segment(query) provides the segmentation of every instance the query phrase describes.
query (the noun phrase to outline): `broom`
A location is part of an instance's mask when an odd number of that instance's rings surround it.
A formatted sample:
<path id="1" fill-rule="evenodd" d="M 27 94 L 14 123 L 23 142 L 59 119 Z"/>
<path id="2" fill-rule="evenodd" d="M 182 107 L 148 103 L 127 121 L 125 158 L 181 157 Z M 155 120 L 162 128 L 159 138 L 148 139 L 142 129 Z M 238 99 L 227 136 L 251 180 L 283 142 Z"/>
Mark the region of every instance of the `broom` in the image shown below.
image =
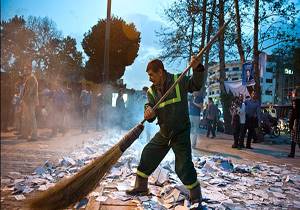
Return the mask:
<path id="1" fill-rule="evenodd" d="M 43 192 L 35 194 L 32 198 L 28 199 L 26 203 L 31 209 L 43 209 L 48 210 L 65 208 L 81 199 L 94 189 L 105 174 L 118 160 L 126 149 L 139 137 L 144 128 L 143 124 L 146 120 L 145 119 L 133 128 L 115 145 L 102 155 L 84 167 L 75 175 L 69 178 L 65 178 L 60 181 L 54 186 Z M 229 19 L 219 30 L 215 35 L 199 53 L 196 57 L 198 62 L 206 50 L 210 48 L 213 43 L 223 32 L 225 28 L 229 23 L 231 19 Z M 156 104 L 152 110 L 156 110 L 158 106 L 170 93 L 181 80 L 191 67 L 191 64 L 190 64 L 169 89 Z"/>

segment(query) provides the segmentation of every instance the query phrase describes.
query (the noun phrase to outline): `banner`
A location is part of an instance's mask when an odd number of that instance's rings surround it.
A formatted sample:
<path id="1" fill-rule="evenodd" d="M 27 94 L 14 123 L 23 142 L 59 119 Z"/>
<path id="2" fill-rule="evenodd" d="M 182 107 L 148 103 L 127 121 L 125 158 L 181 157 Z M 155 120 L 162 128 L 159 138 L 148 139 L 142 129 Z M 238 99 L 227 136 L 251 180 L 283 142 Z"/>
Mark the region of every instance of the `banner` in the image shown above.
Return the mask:
<path id="1" fill-rule="evenodd" d="M 247 86 L 254 86 L 255 84 L 254 76 L 253 65 L 251 62 L 247 62 L 242 65 L 242 85 Z"/>
<path id="2" fill-rule="evenodd" d="M 235 96 L 239 96 L 241 94 L 245 97 L 245 96 L 249 96 L 249 93 L 246 86 L 242 85 L 242 83 L 239 79 L 239 81 L 224 81 L 225 89 L 227 93 L 232 92 L 233 95 Z"/>

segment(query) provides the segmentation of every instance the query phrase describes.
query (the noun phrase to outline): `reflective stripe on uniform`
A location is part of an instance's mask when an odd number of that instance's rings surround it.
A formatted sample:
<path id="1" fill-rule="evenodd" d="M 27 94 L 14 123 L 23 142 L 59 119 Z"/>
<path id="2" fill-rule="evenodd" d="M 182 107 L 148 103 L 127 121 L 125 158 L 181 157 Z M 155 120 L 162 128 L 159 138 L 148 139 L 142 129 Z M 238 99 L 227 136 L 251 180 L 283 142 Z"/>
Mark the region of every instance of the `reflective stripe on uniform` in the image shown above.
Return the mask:
<path id="1" fill-rule="evenodd" d="M 197 186 L 199 184 L 198 179 L 197 181 L 190 185 L 185 185 L 186 188 L 190 190 Z"/>
<path id="2" fill-rule="evenodd" d="M 137 175 L 143 178 L 149 178 L 147 177 L 149 176 L 144 173 L 138 170 L 136 172 Z"/>
<path id="3" fill-rule="evenodd" d="M 175 87 L 176 93 L 176 97 L 160 103 L 158 107 L 158 109 L 161 108 L 165 107 L 167 105 L 179 102 L 181 101 L 181 95 L 179 85 L 178 83 Z M 153 90 L 152 91 L 151 86 L 148 90 L 150 94 L 154 99 L 155 97 Z M 176 81 L 178 76 L 176 75 L 174 75 L 174 82 Z"/>
<path id="4" fill-rule="evenodd" d="M 150 88 L 149 86 L 148 91 L 152 97 L 153 99 L 154 100 L 155 100 L 155 96 L 153 91 L 151 87 Z"/>

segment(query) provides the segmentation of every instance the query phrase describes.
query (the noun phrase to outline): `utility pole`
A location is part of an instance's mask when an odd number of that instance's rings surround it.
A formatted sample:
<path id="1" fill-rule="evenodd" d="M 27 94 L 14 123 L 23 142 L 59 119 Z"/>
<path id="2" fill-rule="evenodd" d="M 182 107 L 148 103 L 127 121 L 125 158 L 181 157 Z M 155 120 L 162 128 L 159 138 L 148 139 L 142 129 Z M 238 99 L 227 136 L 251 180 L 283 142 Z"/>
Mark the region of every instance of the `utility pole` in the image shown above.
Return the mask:
<path id="1" fill-rule="evenodd" d="M 110 30 L 111 12 L 111 0 L 107 0 L 107 14 L 106 23 L 105 38 L 105 42 L 104 57 L 104 61 L 102 77 L 103 82 L 107 82 L 109 78 L 109 46 L 110 34 Z"/>

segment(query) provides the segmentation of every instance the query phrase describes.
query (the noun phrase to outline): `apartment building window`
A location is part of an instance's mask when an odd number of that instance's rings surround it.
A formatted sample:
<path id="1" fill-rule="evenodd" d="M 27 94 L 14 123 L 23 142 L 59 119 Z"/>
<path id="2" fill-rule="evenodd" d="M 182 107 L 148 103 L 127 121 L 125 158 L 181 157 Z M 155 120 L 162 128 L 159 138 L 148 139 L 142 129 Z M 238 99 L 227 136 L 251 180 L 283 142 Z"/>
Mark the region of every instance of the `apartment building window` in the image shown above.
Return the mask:
<path id="1" fill-rule="evenodd" d="M 270 90 L 266 90 L 265 93 L 267 95 L 272 95 L 272 91 Z"/>
<path id="2" fill-rule="evenodd" d="M 266 83 L 273 83 L 273 80 L 271 79 L 266 79 Z"/>
<path id="3" fill-rule="evenodd" d="M 271 67 L 267 68 L 266 67 L 266 72 L 271 72 L 272 73 L 273 72 L 273 68 L 269 68 Z"/>
<path id="4" fill-rule="evenodd" d="M 225 72 L 228 72 L 230 70 L 227 68 L 225 68 Z"/>
<path id="5" fill-rule="evenodd" d="M 235 67 L 231 70 L 234 71 L 239 71 L 239 67 Z"/>

